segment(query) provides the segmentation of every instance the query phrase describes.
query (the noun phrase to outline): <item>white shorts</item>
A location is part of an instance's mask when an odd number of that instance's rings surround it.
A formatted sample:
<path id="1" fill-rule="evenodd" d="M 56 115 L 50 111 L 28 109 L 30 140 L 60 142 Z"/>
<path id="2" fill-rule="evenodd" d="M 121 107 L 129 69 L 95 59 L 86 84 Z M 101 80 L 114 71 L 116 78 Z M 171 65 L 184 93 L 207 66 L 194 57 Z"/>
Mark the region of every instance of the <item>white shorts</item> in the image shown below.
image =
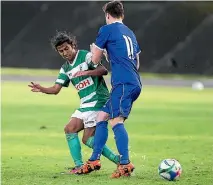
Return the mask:
<path id="1" fill-rule="evenodd" d="M 85 128 L 95 127 L 96 125 L 96 119 L 99 112 L 100 111 L 91 111 L 81 112 L 78 110 L 76 110 L 72 115 L 71 117 L 73 118 L 77 118 L 83 120 L 84 125 L 84 129 Z"/>

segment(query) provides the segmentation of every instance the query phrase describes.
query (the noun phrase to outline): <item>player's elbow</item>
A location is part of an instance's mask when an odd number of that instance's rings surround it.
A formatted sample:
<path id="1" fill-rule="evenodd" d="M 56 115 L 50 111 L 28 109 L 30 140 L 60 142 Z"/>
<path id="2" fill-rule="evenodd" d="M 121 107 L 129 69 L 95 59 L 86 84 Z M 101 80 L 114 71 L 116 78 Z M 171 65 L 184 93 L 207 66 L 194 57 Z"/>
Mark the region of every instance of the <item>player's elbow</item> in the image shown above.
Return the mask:
<path id="1" fill-rule="evenodd" d="M 60 91 L 60 89 L 56 88 L 54 88 L 53 93 L 55 95 L 57 95 Z"/>
<path id="2" fill-rule="evenodd" d="M 101 65 L 100 67 L 101 75 L 107 75 L 108 74 L 108 70 L 103 66 Z"/>
<path id="3" fill-rule="evenodd" d="M 60 92 L 58 91 L 54 91 L 54 93 L 52 94 L 56 95 Z"/>
<path id="4" fill-rule="evenodd" d="M 108 75 L 108 70 L 105 68 L 103 71 L 103 75 Z"/>
<path id="5" fill-rule="evenodd" d="M 52 94 L 57 95 L 60 91 L 62 87 L 61 85 L 57 84 L 55 84 L 52 88 Z"/>

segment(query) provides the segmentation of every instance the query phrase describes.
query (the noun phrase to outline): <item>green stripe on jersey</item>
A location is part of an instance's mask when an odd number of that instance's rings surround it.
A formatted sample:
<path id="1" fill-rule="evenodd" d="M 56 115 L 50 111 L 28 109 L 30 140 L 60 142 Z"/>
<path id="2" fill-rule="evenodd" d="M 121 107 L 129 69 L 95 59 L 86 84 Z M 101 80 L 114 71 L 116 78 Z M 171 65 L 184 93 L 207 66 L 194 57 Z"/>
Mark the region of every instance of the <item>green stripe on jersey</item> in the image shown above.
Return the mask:
<path id="1" fill-rule="evenodd" d="M 98 65 L 94 65 L 91 61 L 91 53 L 85 50 L 79 50 L 77 53 L 75 58 L 72 64 L 68 62 L 64 63 L 61 68 L 57 79 L 55 83 L 60 84 L 63 86 L 68 87 L 69 83 L 71 82 L 78 92 L 80 100 L 81 101 L 79 111 L 98 110 L 105 104 L 109 97 L 109 92 L 103 77 L 87 76 L 77 77 L 73 77 L 73 73 L 74 74 L 79 71 L 94 70 L 97 66 Z"/>

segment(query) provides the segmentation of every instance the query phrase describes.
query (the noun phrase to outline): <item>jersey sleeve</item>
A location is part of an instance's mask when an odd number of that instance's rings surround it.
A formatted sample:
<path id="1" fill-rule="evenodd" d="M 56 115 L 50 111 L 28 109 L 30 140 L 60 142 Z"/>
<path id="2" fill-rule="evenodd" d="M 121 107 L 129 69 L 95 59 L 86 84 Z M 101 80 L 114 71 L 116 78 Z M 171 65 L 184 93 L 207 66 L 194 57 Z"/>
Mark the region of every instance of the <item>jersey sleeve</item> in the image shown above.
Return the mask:
<path id="1" fill-rule="evenodd" d="M 98 64 L 95 65 L 92 61 L 91 59 L 92 57 L 92 53 L 90 52 L 89 51 L 86 55 L 85 60 L 88 66 L 88 68 L 92 70 L 98 67 Z"/>
<path id="2" fill-rule="evenodd" d="M 102 26 L 104 27 L 101 27 L 98 33 L 98 36 L 96 38 L 95 44 L 98 48 L 102 50 L 106 48 L 106 45 L 110 34 L 106 26 Z"/>
<path id="3" fill-rule="evenodd" d="M 55 84 L 59 84 L 63 86 L 64 87 L 68 87 L 70 82 L 70 79 L 69 78 L 65 72 L 63 68 L 61 68 L 57 79 L 55 82 Z"/>

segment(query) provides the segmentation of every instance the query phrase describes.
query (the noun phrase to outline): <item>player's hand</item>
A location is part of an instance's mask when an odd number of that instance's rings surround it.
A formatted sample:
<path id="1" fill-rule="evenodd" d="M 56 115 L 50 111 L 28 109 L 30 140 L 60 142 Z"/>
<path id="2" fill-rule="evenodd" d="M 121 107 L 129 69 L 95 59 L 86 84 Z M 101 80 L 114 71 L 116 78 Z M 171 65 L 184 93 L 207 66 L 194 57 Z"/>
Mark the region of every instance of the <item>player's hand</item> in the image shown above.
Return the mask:
<path id="1" fill-rule="evenodd" d="M 72 75 L 72 77 L 88 76 L 88 72 L 86 71 L 79 71 Z"/>
<path id="2" fill-rule="evenodd" d="M 40 84 L 37 84 L 33 82 L 32 81 L 30 85 L 28 85 L 31 89 L 32 92 L 41 92 L 41 88 Z"/>

